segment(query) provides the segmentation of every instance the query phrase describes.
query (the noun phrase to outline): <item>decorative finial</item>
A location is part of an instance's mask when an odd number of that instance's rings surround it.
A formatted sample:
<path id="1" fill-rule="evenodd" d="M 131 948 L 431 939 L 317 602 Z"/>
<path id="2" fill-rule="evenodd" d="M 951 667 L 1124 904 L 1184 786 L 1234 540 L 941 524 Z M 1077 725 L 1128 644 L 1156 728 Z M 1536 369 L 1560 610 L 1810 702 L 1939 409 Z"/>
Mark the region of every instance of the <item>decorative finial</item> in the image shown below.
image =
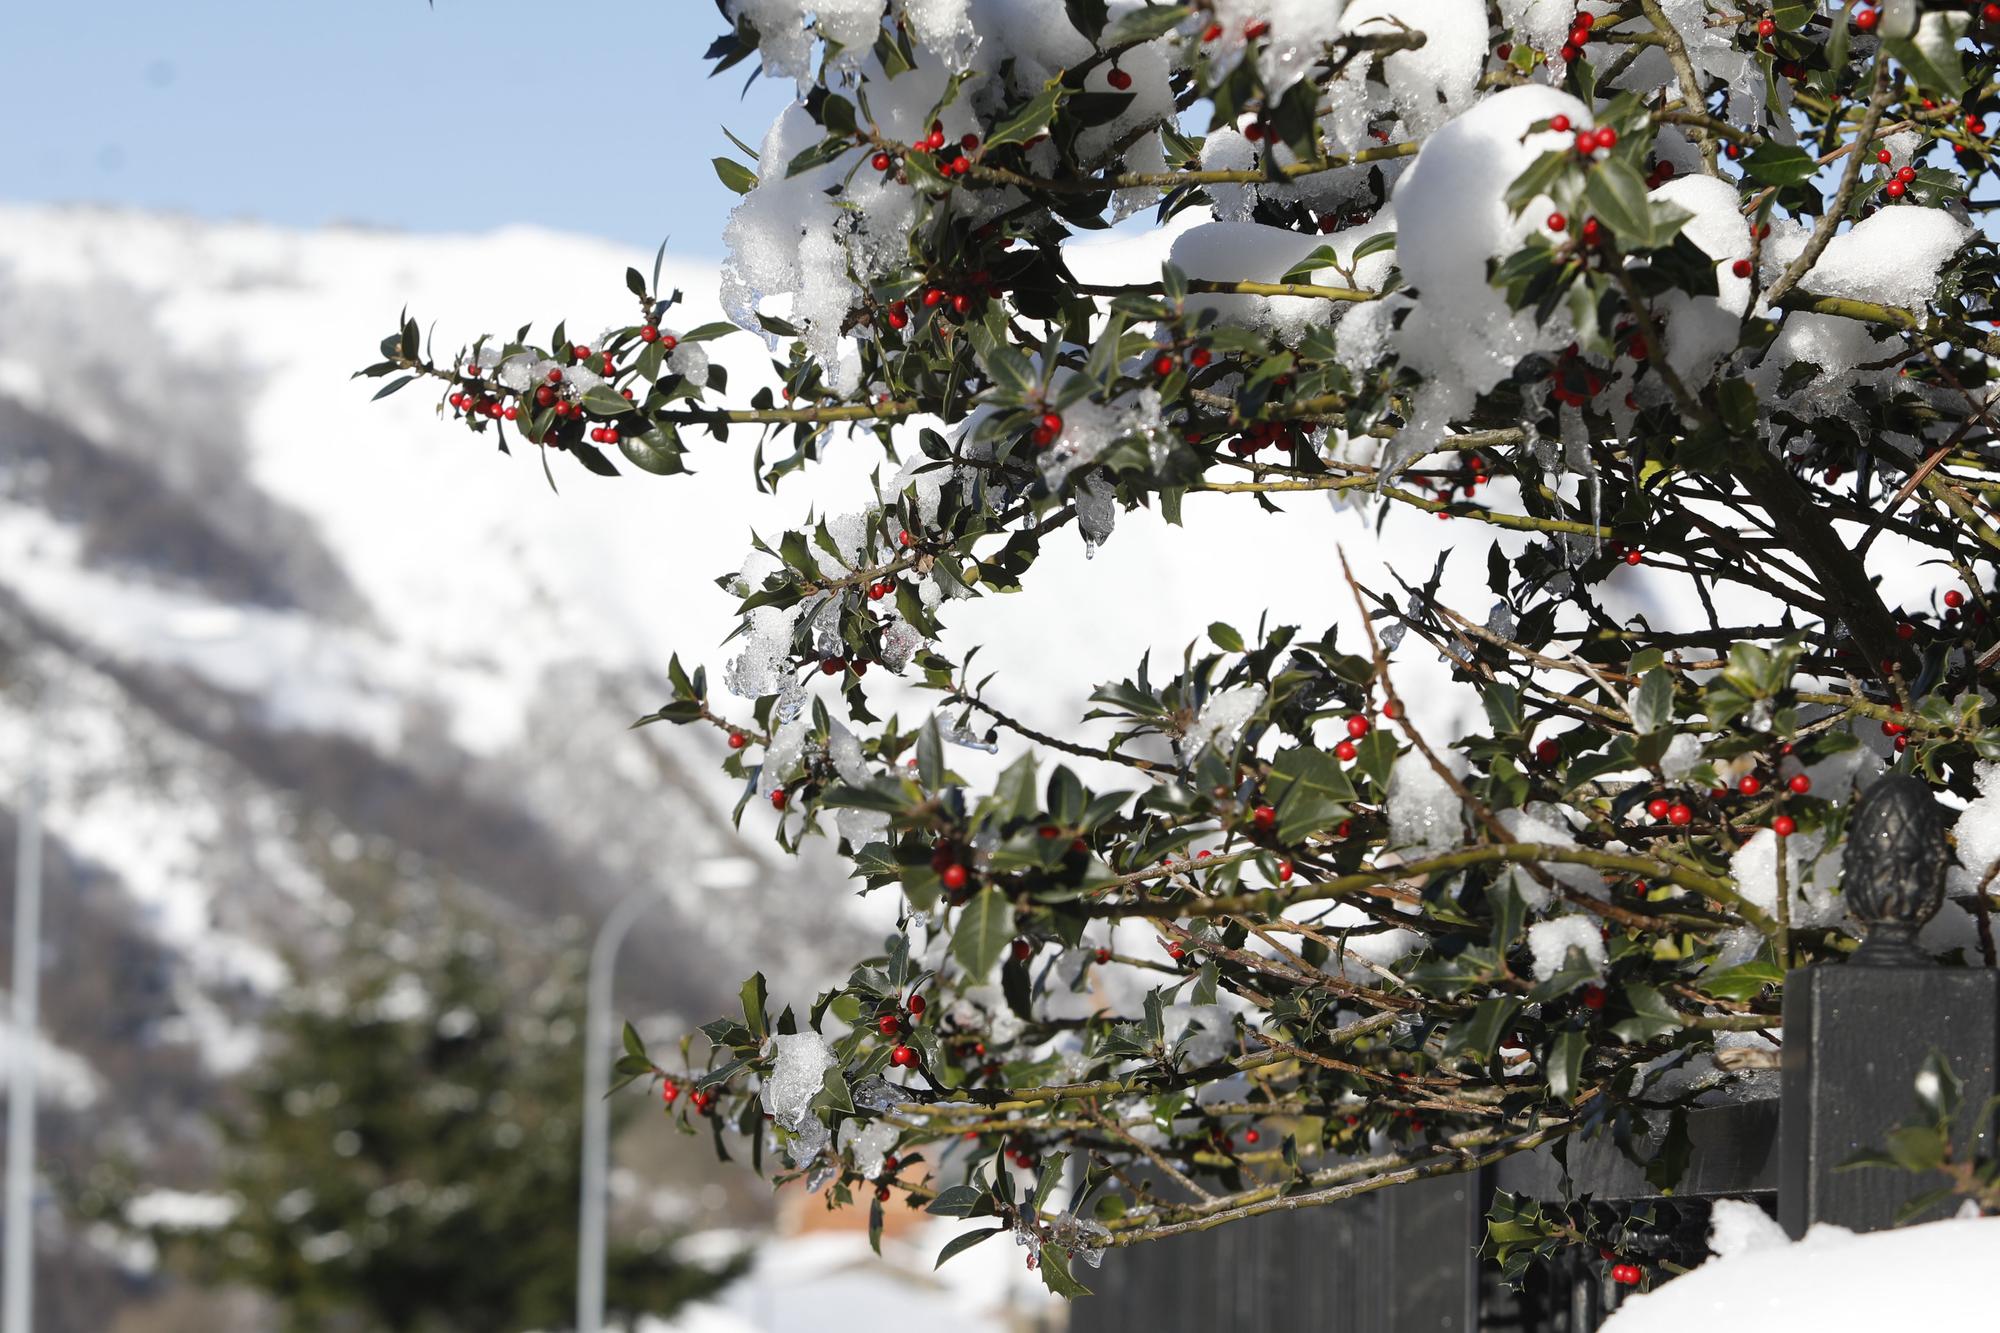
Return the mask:
<path id="1" fill-rule="evenodd" d="M 1858 801 L 1851 823 L 1843 859 L 1843 888 L 1853 912 L 1866 929 L 1865 941 L 1849 963 L 1861 965 L 1905 965 L 1929 962 L 1914 943 L 1918 930 L 1936 914 L 1943 900 L 1949 858 L 1942 813 L 1928 786 L 1912 776 L 1892 774 L 1880 778 Z"/>

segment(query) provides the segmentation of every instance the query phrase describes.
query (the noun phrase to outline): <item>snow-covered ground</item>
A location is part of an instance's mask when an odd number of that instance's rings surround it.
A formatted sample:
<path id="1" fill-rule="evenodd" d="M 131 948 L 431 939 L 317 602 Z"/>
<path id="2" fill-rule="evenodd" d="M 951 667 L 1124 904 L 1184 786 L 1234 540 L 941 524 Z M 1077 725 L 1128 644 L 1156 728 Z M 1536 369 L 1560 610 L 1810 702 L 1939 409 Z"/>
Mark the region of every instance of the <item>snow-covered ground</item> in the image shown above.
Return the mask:
<path id="1" fill-rule="evenodd" d="M 1604 1333 L 1791 1333 L 1917 1328 L 1965 1331 L 1997 1327 L 1994 1281 L 2000 1273 L 2000 1217 L 1969 1217 L 1862 1235 L 1823 1223 L 1795 1244 L 1755 1205 L 1726 1201 L 1717 1204 L 1711 1246 L 1718 1256 L 1655 1291 L 1634 1296 L 1604 1325 Z"/>

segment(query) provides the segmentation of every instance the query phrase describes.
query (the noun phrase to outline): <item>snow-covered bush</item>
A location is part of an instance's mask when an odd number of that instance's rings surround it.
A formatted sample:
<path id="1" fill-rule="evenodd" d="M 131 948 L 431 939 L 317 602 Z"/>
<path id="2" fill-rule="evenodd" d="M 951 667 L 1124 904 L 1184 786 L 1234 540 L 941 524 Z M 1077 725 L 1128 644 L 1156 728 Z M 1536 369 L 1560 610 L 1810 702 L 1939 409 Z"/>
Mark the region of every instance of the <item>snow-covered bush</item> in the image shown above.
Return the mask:
<path id="1" fill-rule="evenodd" d="M 603 470 L 682 471 L 691 439 L 757 436 L 760 485 L 812 467 L 837 434 L 872 436 L 887 460 L 873 505 L 760 541 L 728 586 L 744 613 L 720 679 L 671 663 L 675 698 L 650 719 L 712 729 L 721 762 L 791 847 L 810 832 L 837 840 L 867 890 L 898 896 L 902 928 L 840 988 L 774 1015 L 758 979 L 673 1069 L 634 1049 L 624 1069 L 818 1184 L 1012 1230 L 1056 1291 L 1076 1291 L 1075 1257 L 1378 1187 L 1415 1162 L 1468 1167 L 1569 1134 L 1671 1113 L 1728 1077 L 1708 1056 L 1777 1026 L 1784 969 L 1854 947 L 1838 869 L 1854 794 L 1892 765 L 1964 803 L 1962 872 L 1928 944 L 1991 965 L 1988 882 L 2000 844 L 2000 735 L 1990 711 L 1996 468 L 1990 376 L 1996 264 L 1980 229 L 1999 14 L 1892 4 L 1717 7 L 1690 0 L 1208 0 L 724 0 L 718 67 L 753 60 L 800 91 L 746 162 L 716 163 L 742 198 L 727 227 L 723 309 L 773 349 L 774 386 L 743 392 L 702 350 L 733 327 L 670 328 L 673 298 L 633 270 L 631 326 L 490 340 L 440 363 L 406 319 L 368 375 L 439 378 L 461 428 Z M 1493 601 L 1454 607 L 1441 566 L 1371 590 L 1332 557 L 1250 576 L 1326 580 L 1366 612 L 1347 630 L 1216 624 L 1175 669 L 1094 684 L 1093 732 L 1039 733 L 938 637 L 956 601 L 1017 589 L 1034 598 L 1041 548 L 1072 524 L 1093 549 L 1138 505 L 1177 521 L 1191 492 L 1253 504 L 1318 491 L 1398 525 L 1451 518 Z M 1396 685 L 1437 653 L 1484 708 L 1477 735 L 1426 735 Z M 1108 226 L 1170 258 L 1145 282 L 1090 281 L 1066 241 Z M 917 714 L 877 718 L 886 675 L 935 694 Z M 947 746 L 998 743 L 1011 758 L 968 781 Z M 1173 596 L 1173 589 L 1078 586 L 1063 597 Z"/>

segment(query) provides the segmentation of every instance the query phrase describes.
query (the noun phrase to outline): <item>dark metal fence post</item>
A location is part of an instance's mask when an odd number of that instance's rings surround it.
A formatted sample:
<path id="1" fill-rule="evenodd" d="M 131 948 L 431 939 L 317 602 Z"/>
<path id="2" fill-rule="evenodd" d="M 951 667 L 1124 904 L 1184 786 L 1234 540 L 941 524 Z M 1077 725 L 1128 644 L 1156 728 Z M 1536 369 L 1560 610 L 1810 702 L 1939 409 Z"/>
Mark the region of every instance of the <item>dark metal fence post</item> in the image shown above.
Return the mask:
<path id="1" fill-rule="evenodd" d="M 1932 1052 L 1943 1054 L 1964 1086 L 1965 1106 L 1954 1142 L 1965 1147 L 1976 1112 L 1995 1089 L 1996 1057 L 2000 1057 L 2000 974 L 1989 968 L 1940 968 L 1915 947 L 1916 933 L 1940 908 L 1948 859 L 1941 813 L 1927 786 L 1912 777 L 1892 775 L 1879 780 L 1857 804 L 1844 856 L 1843 890 L 1868 935 L 1847 964 L 1818 966 L 1790 973 L 1784 995 L 1779 1218 L 1794 1238 L 1821 1220 L 1865 1231 L 1892 1226 L 1903 1203 L 1942 1182 L 1891 1169 L 1838 1170 L 1857 1152 L 1882 1147 L 1890 1129 L 1916 1111 L 1915 1078 Z"/>

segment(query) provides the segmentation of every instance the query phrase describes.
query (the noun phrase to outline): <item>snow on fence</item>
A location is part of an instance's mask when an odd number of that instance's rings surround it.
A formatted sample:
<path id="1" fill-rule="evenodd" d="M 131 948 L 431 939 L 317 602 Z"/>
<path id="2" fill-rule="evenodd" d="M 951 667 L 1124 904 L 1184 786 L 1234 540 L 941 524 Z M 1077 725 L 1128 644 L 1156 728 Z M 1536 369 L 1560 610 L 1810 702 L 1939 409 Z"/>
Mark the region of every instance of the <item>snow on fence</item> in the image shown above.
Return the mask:
<path id="1" fill-rule="evenodd" d="M 1653 1226 L 1700 1256 L 1710 1200 L 1751 1199 L 1771 1208 L 1793 1238 L 1817 1221 L 1868 1231 L 1891 1227 L 1900 1208 L 1935 1182 L 1902 1171 L 1838 1169 L 1863 1149 L 1877 1149 L 1914 1108 L 1913 1087 L 1927 1057 L 1941 1053 L 1964 1083 L 1955 1143 L 1969 1141 L 1979 1111 L 2000 1086 L 2000 971 L 1940 966 L 1913 946 L 1917 928 L 1938 909 L 1948 859 L 1941 813 L 1924 784 L 1892 775 L 1872 788 L 1856 813 L 1841 883 L 1850 908 L 1868 930 L 1864 944 L 1845 963 L 1794 970 L 1785 987 L 1779 1087 L 1772 1093 L 1695 1107 L 1685 1117 L 1685 1169 L 1669 1192 L 1649 1183 L 1646 1168 L 1663 1149 L 1658 1134 L 1623 1151 L 1606 1135 L 1570 1139 L 1474 1172 L 1431 1177 L 1323 1207 L 1279 1214 L 1110 1253 L 1070 1318 L 1071 1333 L 1175 1333 L 1180 1330 L 1307 1328 L 1339 1333 L 1468 1333 L 1472 1330 L 1589 1333 L 1611 1313 L 1624 1292 L 1572 1246 L 1515 1292 L 1477 1254 L 1488 1210 L 1501 1192 L 1554 1205 L 1587 1198 L 1599 1204 L 1651 1210 Z M 1947 1215 L 1956 1200 L 1932 1205 L 1921 1220 Z"/>

